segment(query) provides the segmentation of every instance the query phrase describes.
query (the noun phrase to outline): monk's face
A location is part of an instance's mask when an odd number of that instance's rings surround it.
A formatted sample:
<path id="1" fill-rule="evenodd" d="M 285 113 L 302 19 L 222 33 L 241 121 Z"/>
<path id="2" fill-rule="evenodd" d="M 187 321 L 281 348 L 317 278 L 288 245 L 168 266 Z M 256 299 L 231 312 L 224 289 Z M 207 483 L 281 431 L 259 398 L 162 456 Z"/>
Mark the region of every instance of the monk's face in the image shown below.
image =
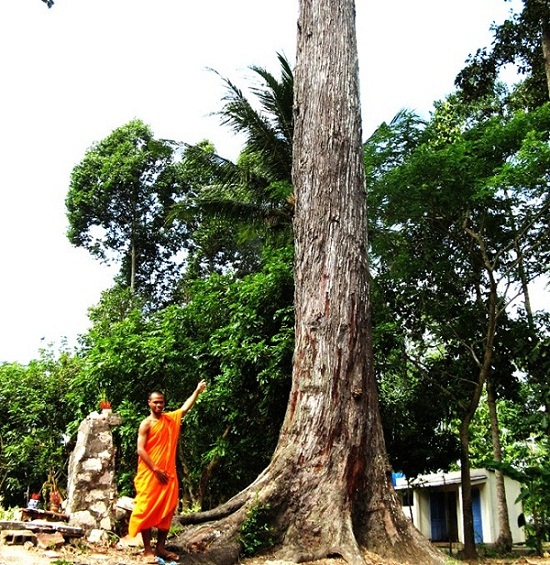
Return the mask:
<path id="1" fill-rule="evenodd" d="M 150 397 L 148 403 L 150 409 L 153 414 L 158 415 L 162 413 L 164 409 L 165 405 L 165 400 L 163 395 L 154 393 Z"/>

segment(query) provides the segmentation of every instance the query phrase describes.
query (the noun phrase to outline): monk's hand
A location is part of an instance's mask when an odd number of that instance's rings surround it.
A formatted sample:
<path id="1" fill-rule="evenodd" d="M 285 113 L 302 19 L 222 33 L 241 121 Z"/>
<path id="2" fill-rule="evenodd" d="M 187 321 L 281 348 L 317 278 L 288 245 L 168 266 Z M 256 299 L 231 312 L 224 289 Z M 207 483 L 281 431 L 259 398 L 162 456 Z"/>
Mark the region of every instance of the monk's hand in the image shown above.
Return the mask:
<path id="1" fill-rule="evenodd" d="M 198 383 L 197 388 L 197 392 L 198 390 L 199 394 L 203 392 L 207 387 L 207 385 L 206 380 L 203 379 Z"/>
<path id="2" fill-rule="evenodd" d="M 163 484 L 167 484 L 169 479 L 169 477 L 168 473 L 164 470 L 157 468 L 155 468 L 153 472 L 159 481 Z"/>

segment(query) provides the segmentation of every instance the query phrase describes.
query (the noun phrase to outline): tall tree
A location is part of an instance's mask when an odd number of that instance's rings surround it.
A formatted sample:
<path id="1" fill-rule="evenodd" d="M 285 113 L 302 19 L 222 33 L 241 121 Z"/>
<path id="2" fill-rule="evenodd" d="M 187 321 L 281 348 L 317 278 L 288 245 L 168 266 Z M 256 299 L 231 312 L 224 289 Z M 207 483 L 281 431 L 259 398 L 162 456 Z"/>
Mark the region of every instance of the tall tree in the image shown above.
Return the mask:
<path id="1" fill-rule="evenodd" d="M 375 230 L 374 244 L 386 272 L 394 273 L 390 292 L 401 310 L 398 314 L 413 336 L 429 335 L 447 359 L 441 367 L 463 377 L 465 385 L 460 418 L 461 462 L 463 494 L 465 549 L 469 555 L 475 555 L 475 548 L 469 484 L 469 429 L 484 389 L 494 370 L 499 328 L 507 308 L 511 307 L 524 276 L 531 280 L 544 273 L 547 250 L 548 174 L 547 147 L 549 107 L 545 105 L 528 114 L 523 112 L 484 119 L 471 114 L 452 121 L 445 108 L 447 101 L 435 116 L 417 148 L 403 155 L 403 160 L 392 169 L 373 174 L 372 204 L 379 229 Z M 386 152 L 388 143 L 384 143 L 381 150 Z"/>
<path id="2" fill-rule="evenodd" d="M 367 259 L 365 194 L 361 138 L 354 0 L 303 0 L 300 5 L 297 65 L 295 79 L 295 129 L 293 153 L 293 177 L 296 194 L 295 233 L 296 254 L 295 275 L 296 342 L 292 386 L 285 419 L 271 463 L 253 484 L 222 506 L 207 513 L 182 517 L 183 522 L 210 522 L 182 535 L 177 544 L 199 549 L 207 546 L 218 564 L 237 561 L 239 549 L 236 539 L 243 524 L 253 508 L 262 508 L 278 544 L 277 555 L 300 562 L 338 554 L 353 564 L 367 563 L 365 549 L 425 563 L 443 563 L 443 559 L 406 519 L 392 486 L 381 426 L 372 360 Z M 218 516 L 222 523 L 210 521 Z"/>
<path id="3" fill-rule="evenodd" d="M 503 474 L 498 468 L 495 472 L 496 483 L 497 503 L 499 533 L 495 545 L 500 548 L 503 552 L 511 552 L 513 541 L 510 525 L 504 478 Z M 502 447 L 497 405 L 497 399 L 495 389 L 494 379 L 490 378 L 486 382 L 487 401 L 490 417 L 491 436 L 493 448 L 493 457 L 495 461 L 502 463 Z"/>
<path id="4" fill-rule="evenodd" d="M 149 127 L 139 120 L 134 120 L 112 132 L 112 133 L 87 151 L 82 161 L 73 168 L 66 204 L 69 223 L 68 238 L 74 245 L 83 247 L 105 262 L 121 261 L 120 283 L 143 295 L 161 299 L 170 271 L 178 271 L 182 259 L 174 259 L 182 249 L 186 234 L 186 226 L 176 221 L 168 228 L 166 222 L 168 211 L 188 189 L 179 183 L 174 166 L 177 147 L 173 142 L 155 139 Z"/>

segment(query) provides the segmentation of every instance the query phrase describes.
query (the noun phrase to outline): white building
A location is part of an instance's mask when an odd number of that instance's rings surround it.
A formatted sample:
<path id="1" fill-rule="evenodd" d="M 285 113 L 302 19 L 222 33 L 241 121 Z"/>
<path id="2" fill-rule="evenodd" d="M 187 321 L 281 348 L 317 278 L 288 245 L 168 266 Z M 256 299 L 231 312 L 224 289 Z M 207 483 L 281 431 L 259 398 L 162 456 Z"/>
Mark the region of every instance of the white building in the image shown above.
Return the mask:
<path id="1" fill-rule="evenodd" d="M 415 526 L 429 539 L 434 542 L 463 542 L 464 538 L 462 515 L 462 495 L 460 471 L 456 472 L 422 475 L 412 480 L 397 476 L 394 481 L 395 487 L 403 502 L 403 509 L 406 515 L 411 518 Z M 499 533 L 495 471 L 487 469 L 476 469 L 471 471 L 472 497 L 472 508 L 474 523 L 475 543 L 495 544 Z M 518 520 L 523 511 L 521 504 L 515 502 L 520 492 L 520 485 L 517 481 L 505 476 L 505 488 L 513 543 L 525 542 L 524 529 L 519 527 Z"/>

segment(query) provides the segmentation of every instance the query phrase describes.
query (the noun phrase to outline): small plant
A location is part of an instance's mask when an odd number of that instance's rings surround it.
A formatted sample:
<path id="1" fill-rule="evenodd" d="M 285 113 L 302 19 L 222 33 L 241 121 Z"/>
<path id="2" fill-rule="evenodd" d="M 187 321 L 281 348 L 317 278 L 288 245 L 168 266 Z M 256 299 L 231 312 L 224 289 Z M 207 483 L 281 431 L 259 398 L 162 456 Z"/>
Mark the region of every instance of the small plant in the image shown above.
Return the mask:
<path id="1" fill-rule="evenodd" d="M 48 473 L 48 477 L 42 486 L 41 491 L 42 492 L 44 501 L 48 500 L 48 510 L 55 512 L 59 512 L 63 498 L 63 494 L 61 489 L 58 484 L 58 478 L 53 470 L 50 469 Z"/>
<path id="2" fill-rule="evenodd" d="M 184 531 L 184 527 L 180 525 L 176 524 L 177 525 L 171 525 L 169 530 L 168 537 L 168 538 L 175 537 L 182 533 Z"/>
<path id="3" fill-rule="evenodd" d="M 70 541 L 72 547 L 80 552 L 84 554 L 86 554 L 90 553 L 90 546 L 80 539 L 76 538 L 75 538 Z"/>
<path id="4" fill-rule="evenodd" d="M 101 410 L 107 409 L 111 409 L 111 403 L 108 399 L 106 392 L 106 391 L 102 390 L 100 394 L 99 402 L 99 406 Z"/>
<path id="5" fill-rule="evenodd" d="M 275 536 L 273 530 L 269 524 L 270 512 L 270 508 L 269 504 L 262 504 L 256 499 L 247 512 L 246 517 L 240 528 L 239 540 L 243 548 L 242 552 L 244 556 L 251 556 L 257 553 L 261 550 L 273 546 L 275 542 Z"/>
<path id="6" fill-rule="evenodd" d="M 455 559 L 451 557 L 447 557 L 445 561 L 445 565 L 463 565 L 463 562 Z"/>
<path id="7" fill-rule="evenodd" d="M 58 490 L 51 490 L 49 494 L 49 509 L 54 512 L 58 512 L 62 501 L 61 496 Z"/>

